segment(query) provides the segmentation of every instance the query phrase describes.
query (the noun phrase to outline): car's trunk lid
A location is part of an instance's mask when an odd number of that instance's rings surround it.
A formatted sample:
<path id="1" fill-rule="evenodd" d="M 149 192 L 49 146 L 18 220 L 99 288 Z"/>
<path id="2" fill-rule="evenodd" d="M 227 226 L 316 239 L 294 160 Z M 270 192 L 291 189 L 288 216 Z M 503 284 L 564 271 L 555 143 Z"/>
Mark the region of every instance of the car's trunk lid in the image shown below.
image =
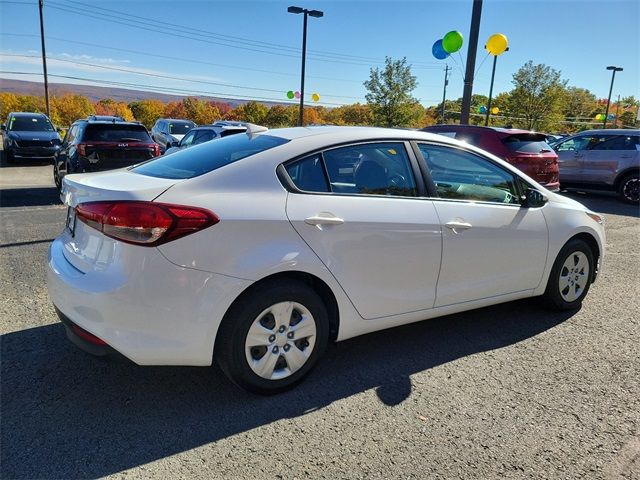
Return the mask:
<path id="1" fill-rule="evenodd" d="M 123 244 L 106 236 L 98 230 L 78 220 L 75 215 L 75 207 L 80 203 L 115 200 L 129 200 L 152 201 L 180 180 L 152 177 L 136 174 L 125 169 L 91 174 L 76 174 L 64 176 L 61 198 L 67 207 L 67 214 L 63 233 L 61 237 L 64 247 L 65 258 L 78 270 L 85 273 L 89 271 L 104 270 L 119 255 L 123 254 Z M 129 247 L 129 249 L 143 247 Z"/>

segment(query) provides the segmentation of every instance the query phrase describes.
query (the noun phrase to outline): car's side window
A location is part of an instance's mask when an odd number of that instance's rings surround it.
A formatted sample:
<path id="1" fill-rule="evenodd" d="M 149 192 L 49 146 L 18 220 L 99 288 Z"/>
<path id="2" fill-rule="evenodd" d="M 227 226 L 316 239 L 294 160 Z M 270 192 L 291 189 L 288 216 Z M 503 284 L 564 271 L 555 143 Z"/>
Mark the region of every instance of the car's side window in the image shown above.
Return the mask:
<path id="1" fill-rule="evenodd" d="M 66 146 L 72 143 L 76 136 L 78 127 L 76 126 L 78 125 L 73 125 L 67 132 L 65 139 L 64 138 L 63 144 Z"/>
<path id="2" fill-rule="evenodd" d="M 509 204 L 520 204 L 516 178 L 512 173 L 496 165 L 487 159 L 466 151 L 451 147 L 427 144 L 419 144 L 419 148 L 430 172 L 439 197 L 448 199 L 489 202 Z"/>
<path id="3" fill-rule="evenodd" d="M 386 143 L 378 143 L 362 144 L 337 148 L 324 152 L 323 156 L 332 192 L 377 195 L 410 196 L 417 196 L 417 185 L 411 167 L 410 161 L 403 143 Z"/>
<path id="4" fill-rule="evenodd" d="M 286 171 L 296 187 L 301 190 L 309 192 L 323 192 L 325 193 L 330 191 L 327 182 L 322 162 L 322 158 L 320 154 L 316 154 L 300 160 L 287 166 Z"/>
<path id="5" fill-rule="evenodd" d="M 595 150 L 630 150 L 635 151 L 637 147 L 636 146 L 638 143 L 638 137 L 622 135 L 615 135 L 617 136 L 610 137 L 603 141 L 595 145 L 592 149 Z"/>
<path id="6" fill-rule="evenodd" d="M 181 143 L 180 141 L 181 146 L 188 146 L 192 144 L 194 140 L 195 136 L 197 132 L 193 131 L 194 132 L 190 132 L 182 139 Z"/>
<path id="7" fill-rule="evenodd" d="M 216 137 L 216 133 L 210 130 L 203 130 L 199 131 L 194 140 L 193 144 L 198 144 L 206 142 L 211 140 Z"/>

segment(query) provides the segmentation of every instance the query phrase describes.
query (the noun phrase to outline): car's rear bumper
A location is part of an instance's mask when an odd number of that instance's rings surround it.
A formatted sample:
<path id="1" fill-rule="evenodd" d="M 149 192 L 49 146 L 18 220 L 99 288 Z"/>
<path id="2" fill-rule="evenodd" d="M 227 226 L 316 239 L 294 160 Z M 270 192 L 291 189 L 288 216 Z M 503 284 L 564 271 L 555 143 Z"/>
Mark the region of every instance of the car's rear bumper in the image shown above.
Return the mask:
<path id="1" fill-rule="evenodd" d="M 126 246 L 141 250 L 140 261 L 127 265 L 101 257 L 93 270 L 82 272 L 71 264 L 65 256 L 65 233 L 51 244 L 49 251 L 47 282 L 50 297 L 61 318 L 71 331 L 70 339 L 77 345 L 95 355 L 105 355 L 117 352 L 139 365 L 211 365 L 213 347 L 220 322 L 231 303 L 251 282 L 249 281 L 177 266 L 168 261 L 154 248 Z M 88 345 L 77 333 L 86 338 L 96 337 L 107 345 Z M 89 335 L 73 331 L 74 324 Z M 114 258 L 118 256 L 118 252 L 110 251 Z"/>
<path id="2" fill-rule="evenodd" d="M 560 190 L 560 183 L 558 180 L 557 182 L 543 183 L 540 184 L 545 187 L 548 190 L 554 192 L 559 192 Z"/>

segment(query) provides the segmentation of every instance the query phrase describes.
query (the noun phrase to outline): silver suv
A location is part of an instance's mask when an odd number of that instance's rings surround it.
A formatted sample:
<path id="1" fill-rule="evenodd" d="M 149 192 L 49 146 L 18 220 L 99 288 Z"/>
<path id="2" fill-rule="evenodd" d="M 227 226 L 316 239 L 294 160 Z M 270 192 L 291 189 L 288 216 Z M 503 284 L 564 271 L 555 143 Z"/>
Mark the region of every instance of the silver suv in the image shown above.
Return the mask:
<path id="1" fill-rule="evenodd" d="M 640 140 L 640 130 L 607 129 L 609 130 L 588 130 L 561 140 L 552 145 L 557 154 L 560 174 L 560 181 L 562 188 L 581 188 L 599 190 L 608 190 L 617 192 L 620 199 L 629 203 L 639 204 Z"/>

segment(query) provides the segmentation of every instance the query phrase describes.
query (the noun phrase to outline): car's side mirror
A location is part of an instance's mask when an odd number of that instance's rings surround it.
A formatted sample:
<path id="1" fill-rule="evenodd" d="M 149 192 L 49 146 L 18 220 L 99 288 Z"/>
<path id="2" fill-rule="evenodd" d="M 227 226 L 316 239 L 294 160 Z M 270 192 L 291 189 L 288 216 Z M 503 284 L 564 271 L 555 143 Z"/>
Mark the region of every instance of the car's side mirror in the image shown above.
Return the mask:
<path id="1" fill-rule="evenodd" d="M 170 142 L 169 143 L 169 147 L 175 147 L 179 146 L 180 142 L 178 141 L 172 141 Z"/>
<path id="2" fill-rule="evenodd" d="M 56 132 L 61 133 L 63 132 L 63 129 L 60 127 L 56 127 Z"/>
<path id="3" fill-rule="evenodd" d="M 537 190 L 532 188 L 528 188 L 524 196 L 523 207 L 528 208 L 538 208 L 544 206 L 548 202 L 548 198 L 544 194 Z"/>

